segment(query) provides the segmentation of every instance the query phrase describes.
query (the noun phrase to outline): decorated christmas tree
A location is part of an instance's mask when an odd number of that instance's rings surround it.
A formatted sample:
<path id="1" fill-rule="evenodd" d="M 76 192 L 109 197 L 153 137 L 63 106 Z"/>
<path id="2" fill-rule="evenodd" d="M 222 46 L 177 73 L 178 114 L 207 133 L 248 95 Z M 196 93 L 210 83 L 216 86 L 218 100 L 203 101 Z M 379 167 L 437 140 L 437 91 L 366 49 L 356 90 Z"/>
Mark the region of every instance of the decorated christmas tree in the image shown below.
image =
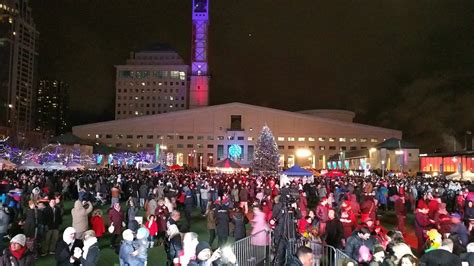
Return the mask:
<path id="1" fill-rule="evenodd" d="M 278 147 L 276 143 L 273 135 L 269 127 L 266 124 L 262 129 L 259 137 L 257 141 L 252 166 L 254 171 L 258 173 L 274 173 L 278 171 L 279 161 L 279 156 Z"/>

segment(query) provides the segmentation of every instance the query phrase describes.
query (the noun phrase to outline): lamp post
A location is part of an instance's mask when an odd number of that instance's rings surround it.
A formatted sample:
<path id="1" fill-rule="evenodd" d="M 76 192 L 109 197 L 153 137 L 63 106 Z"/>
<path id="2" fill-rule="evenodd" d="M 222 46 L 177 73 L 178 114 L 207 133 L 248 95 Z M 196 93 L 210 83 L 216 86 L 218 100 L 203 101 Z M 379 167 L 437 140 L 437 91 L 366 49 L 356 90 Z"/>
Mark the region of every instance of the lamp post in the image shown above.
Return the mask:
<path id="1" fill-rule="evenodd" d="M 201 154 L 199 158 L 200 162 L 200 172 L 202 172 L 202 161 L 203 157 Z"/>
<path id="2" fill-rule="evenodd" d="M 381 161 L 382 167 L 382 178 L 384 178 L 385 170 L 385 161 L 383 160 Z"/>

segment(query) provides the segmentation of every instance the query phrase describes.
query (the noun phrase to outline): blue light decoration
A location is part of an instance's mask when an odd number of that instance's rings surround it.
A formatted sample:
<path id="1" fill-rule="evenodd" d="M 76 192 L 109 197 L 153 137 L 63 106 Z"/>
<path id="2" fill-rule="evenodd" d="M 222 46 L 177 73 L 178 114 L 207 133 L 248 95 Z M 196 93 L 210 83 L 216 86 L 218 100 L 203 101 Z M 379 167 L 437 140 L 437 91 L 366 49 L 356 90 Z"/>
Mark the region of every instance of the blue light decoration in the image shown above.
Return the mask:
<path id="1" fill-rule="evenodd" d="M 99 164 L 101 164 L 103 159 L 103 155 L 101 154 L 100 153 L 97 157 L 97 164 L 101 165 Z"/>
<path id="2" fill-rule="evenodd" d="M 328 169 L 331 169 L 332 168 L 331 163 L 332 162 L 327 162 Z"/>
<path id="3" fill-rule="evenodd" d="M 333 167 L 333 169 L 337 169 L 337 162 L 333 161 L 332 163 Z"/>
<path id="4" fill-rule="evenodd" d="M 349 169 L 350 165 L 349 166 L 349 161 L 347 160 L 345 160 L 345 168 L 348 169 Z"/>
<path id="5" fill-rule="evenodd" d="M 338 163 L 338 169 L 342 169 L 342 162 L 340 161 L 338 161 L 337 165 Z"/>
<path id="6" fill-rule="evenodd" d="M 229 154 L 231 157 L 232 158 L 240 158 L 242 154 L 242 150 L 241 146 L 236 144 L 232 144 L 229 148 Z"/>
<path id="7" fill-rule="evenodd" d="M 113 156 L 111 153 L 108 157 L 108 164 L 111 165 L 113 160 Z"/>

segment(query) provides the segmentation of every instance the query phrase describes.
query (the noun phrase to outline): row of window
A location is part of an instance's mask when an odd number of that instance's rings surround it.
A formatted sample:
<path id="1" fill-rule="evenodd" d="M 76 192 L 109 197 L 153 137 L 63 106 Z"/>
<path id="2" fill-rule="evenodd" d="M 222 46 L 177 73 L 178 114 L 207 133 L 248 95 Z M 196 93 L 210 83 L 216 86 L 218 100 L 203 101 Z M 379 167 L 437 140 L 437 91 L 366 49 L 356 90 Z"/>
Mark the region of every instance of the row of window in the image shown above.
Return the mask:
<path id="1" fill-rule="evenodd" d="M 138 104 L 139 103 L 131 104 L 133 103 L 128 104 L 124 103 L 123 104 L 119 103 L 118 102 L 117 107 L 131 107 L 129 108 L 138 107 L 168 107 L 169 105 L 170 104 L 162 103 L 164 104 L 158 103 L 159 104 L 151 103 L 145 103 L 147 104 L 142 103 Z M 181 107 L 184 107 L 184 104 L 181 104 Z M 177 107 L 178 107 L 177 104 L 174 105 Z"/>
<path id="2" fill-rule="evenodd" d="M 327 150 L 337 150 L 337 147 L 335 146 L 328 146 L 326 150 L 326 146 L 320 146 L 319 145 L 318 150 L 322 151 Z M 348 147 L 344 146 L 340 146 L 339 149 L 340 151 L 344 151 L 348 150 Z M 280 150 L 284 150 L 286 146 L 282 145 L 278 145 L 278 149 Z M 290 145 L 286 147 L 289 150 L 294 150 L 295 148 L 295 146 Z M 357 150 L 357 146 L 351 146 L 350 145 L 349 150 Z M 316 146 L 309 146 L 308 148 L 311 150 L 316 150 Z M 299 149 L 304 149 L 307 147 L 301 146 L 296 147 Z M 363 146 L 359 148 L 362 149 L 366 149 L 368 148 Z"/>
<path id="3" fill-rule="evenodd" d="M 352 142 L 357 142 L 359 140 L 357 138 L 350 138 L 342 137 L 338 138 L 330 137 L 328 138 L 324 137 L 321 137 L 317 138 L 319 142 L 326 142 L 324 141 L 334 142 L 337 140 L 340 142 L 344 143 L 345 142 L 349 142 L 354 143 Z M 291 137 L 286 137 L 288 138 L 282 137 L 278 137 L 277 140 L 280 141 L 287 141 L 292 142 L 298 140 L 296 141 L 302 142 L 307 141 L 305 140 L 312 142 L 316 141 L 316 138 L 312 137 L 304 138 L 306 137 L 297 137 L 299 138 Z M 360 138 L 359 141 L 362 143 L 369 142 L 368 138 Z M 375 138 L 371 138 L 370 141 L 372 143 L 377 143 L 379 139 Z"/>
<path id="4" fill-rule="evenodd" d="M 137 116 L 144 115 L 150 115 L 157 114 L 166 113 L 169 111 L 167 110 L 158 110 L 160 111 L 152 110 L 140 111 L 122 110 L 118 110 L 117 113 L 117 115 L 133 115 Z M 180 108 L 184 108 L 184 104 L 180 104 L 182 105 L 179 107 L 178 104 L 173 105 L 165 106 L 163 107 L 166 108 L 177 108 L 179 109 L 177 110 L 182 110 L 178 108 Z"/>
<path id="5" fill-rule="evenodd" d="M 119 71 L 119 78 L 126 78 L 145 79 L 151 77 L 160 79 L 169 78 L 175 79 L 186 80 L 186 73 L 182 71 L 168 71 L 164 70 L 158 71 L 136 71 L 123 70 Z"/>
<path id="6" fill-rule="evenodd" d="M 137 96 L 133 97 L 131 95 L 128 99 L 129 100 L 162 100 L 162 97 L 160 96 L 157 97 L 153 96 L 152 97 L 148 96 L 146 98 L 143 96 L 139 97 Z M 165 95 L 167 96 L 163 96 L 163 100 L 177 101 L 180 100 L 184 101 L 185 99 L 185 97 L 184 96 L 178 97 L 180 96 L 171 96 Z M 122 98 L 121 96 L 117 96 L 117 100 L 122 100 Z M 123 100 L 127 100 L 127 98 L 128 97 L 123 97 Z"/>
<path id="7" fill-rule="evenodd" d="M 156 92 L 160 93 L 165 92 L 163 93 L 168 93 L 168 91 L 171 93 L 175 92 L 176 93 L 180 93 L 180 90 L 183 91 L 185 90 L 181 88 L 182 89 L 176 88 L 177 89 L 170 88 L 160 89 L 162 88 L 157 89 L 153 88 L 154 89 L 134 89 L 136 90 L 130 89 L 131 90 L 123 89 L 123 90 L 119 88 L 116 92 L 121 93 L 123 91 L 125 93 L 131 92 L 130 93 L 136 92 L 134 93 L 149 93 L 151 92 L 156 93 Z"/>
<path id="8" fill-rule="evenodd" d="M 167 81 L 161 82 L 155 82 L 157 81 L 149 82 L 144 82 L 146 81 L 138 82 L 121 82 L 119 81 L 117 85 L 122 86 L 164 86 L 168 86 L 168 82 Z M 185 82 L 183 81 L 181 82 L 169 82 L 169 85 L 172 86 L 185 86 Z M 123 91 L 126 92 L 126 89 Z M 130 89 L 131 91 L 133 90 L 131 89 Z"/>

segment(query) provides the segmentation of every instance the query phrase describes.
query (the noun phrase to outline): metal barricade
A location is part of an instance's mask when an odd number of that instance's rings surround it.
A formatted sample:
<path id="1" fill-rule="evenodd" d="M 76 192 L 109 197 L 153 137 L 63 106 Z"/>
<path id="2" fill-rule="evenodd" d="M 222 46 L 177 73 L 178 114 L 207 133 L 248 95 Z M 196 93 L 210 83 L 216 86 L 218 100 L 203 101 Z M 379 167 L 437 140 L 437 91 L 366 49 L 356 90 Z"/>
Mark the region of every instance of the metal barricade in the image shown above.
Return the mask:
<path id="1" fill-rule="evenodd" d="M 272 239 L 271 238 L 271 231 L 264 230 L 259 232 L 238 241 L 233 244 L 233 250 L 237 260 L 237 265 L 243 266 L 265 265 L 268 261 L 271 248 Z"/>
<path id="2" fill-rule="evenodd" d="M 287 265 L 290 258 L 289 256 L 295 255 L 298 248 L 302 246 L 307 246 L 313 251 L 315 266 L 340 266 L 345 265 L 349 262 L 353 262 L 355 266 L 357 263 L 348 256 L 342 251 L 332 246 L 326 245 L 313 241 L 306 241 L 301 239 L 299 240 L 290 240 L 288 248 L 288 256 L 286 257 Z"/>

